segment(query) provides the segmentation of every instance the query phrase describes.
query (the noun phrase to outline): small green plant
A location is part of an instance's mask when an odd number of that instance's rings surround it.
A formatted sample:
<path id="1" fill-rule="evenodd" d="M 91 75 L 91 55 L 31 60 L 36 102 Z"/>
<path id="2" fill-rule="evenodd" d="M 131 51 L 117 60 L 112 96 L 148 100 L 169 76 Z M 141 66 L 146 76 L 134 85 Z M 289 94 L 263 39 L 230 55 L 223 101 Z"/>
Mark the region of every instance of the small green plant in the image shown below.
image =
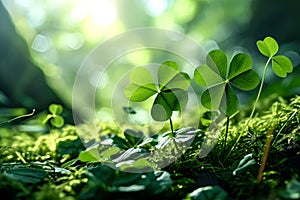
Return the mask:
<path id="1" fill-rule="evenodd" d="M 43 124 L 45 124 L 50 120 L 51 125 L 57 128 L 59 128 L 63 126 L 64 124 L 64 119 L 61 115 L 60 117 L 61 112 L 62 114 L 63 108 L 61 105 L 55 104 L 51 104 L 48 109 L 50 113 L 50 114 L 47 115 L 43 122 Z"/>
<path id="2" fill-rule="evenodd" d="M 281 55 L 275 55 L 278 53 L 279 47 L 277 41 L 273 38 L 269 36 L 262 41 L 262 40 L 257 41 L 256 45 L 261 54 L 265 55 L 264 56 L 268 57 L 268 59 L 264 67 L 262 78 L 258 92 L 257 96 L 255 101 L 250 115 L 244 126 L 245 128 L 246 129 L 254 114 L 256 107 L 257 104 L 261 94 L 265 80 L 267 69 L 271 61 L 272 61 L 271 65 L 272 65 L 273 72 L 278 76 L 284 79 L 287 75 L 287 73 L 291 73 L 293 70 L 293 65 L 289 58 L 285 56 Z M 237 139 L 235 143 L 232 148 L 233 149 L 240 139 L 241 135 L 237 138 Z"/>
<path id="3" fill-rule="evenodd" d="M 200 66 L 195 69 L 194 74 L 194 81 L 200 85 L 208 87 L 201 95 L 201 102 L 203 106 L 210 110 L 219 110 L 225 115 L 227 119 L 226 126 L 226 131 L 224 145 L 225 147 L 228 132 L 229 120 L 230 116 L 237 112 L 238 108 L 238 99 L 236 94 L 232 87 L 233 86 L 239 89 L 247 91 L 255 88 L 259 83 L 259 77 L 257 73 L 252 69 L 252 62 L 251 58 L 247 54 L 243 53 L 236 54 L 232 59 L 228 67 L 227 61 L 227 57 L 223 51 L 219 50 L 213 50 L 207 55 L 206 60 L 206 64 Z"/>
<path id="4" fill-rule="evenodd" d="M 270 62 L 272 61 L 272 68 L 274 73 L 278 76 L 284 78 L 287 76 L 287 73 L 291 73 L 293 71 L 293 67 L 292 63 L 288 57 L 281 55 L 276 55 L 279 49 L 279 46 L 277 42 L 274 38 L 270 37 L 266 37 L 263 41 L 260 40 L 256 42 L 259 52 L 260 50 L 260 53 L 267 57 L 268 57 L 268 59 L 265 65 L 263 72 L 262 80 L 259 89 L 258 94 L 253 107 L 252 111 L 249 118 L 250 121 L 254 113 L 256 106 L 257 103 L 260 97 L 263 86 L 265 80 L 265 76 L 267 71 L 267 67 L 268 67 Z"/>
<path id="5" fill-rule="evenodd" d="M 187 89 L 189 88 L 190 84 L 190 78 L 186 73 L 180 72 L 177 63 L 170 61 L 166 61 L 161 64 L 158 69 L 157 73 L 157 77 L 158 83 L 155 83 L 151 73 L 147 68 L 139 67 L 133 70 L 130 75 L 130 83 L 126 86 L 125 91 L 125 95 L 130 101 L 135 102 L 140 102 L 144 101 L 153 96 L 156 95 L 153 104 L 151 108 L 151 115 L 154 120 L 159 121 L 164 121 L 169 120 L 172 133 L 174 133 L 172 122 L 171 118 L 174 111 L 181 111 L 187 103 L 188 99 Z"/>
<path id="6" fill-rule="evenodd" d="M 223 143 L 217 144 L 206 157 L 199 159 L 199 151 L 207 138 L 205 132 L 215 115 L 211 110 L 216 110 L 227 117 L 225 143 L 228 131 L 229 119 L 238 111 L 238 99 L 233 89 L 249 90 L 259 83 L 258 75 L 251 69 L 251 58 L 245 54 L 236 54 L 228 66 L 226 54 L 218 50 L 213 50 L 207 57 L 207 65 L 198 67 L 194 74 L 196 82 L 207 87 L 201 98 L 202 104 L 211 111 L 204 112 L 201 121 L 203 129 L 182 128 L 173 132 L 157 133 L 149 135 L 133 130 L 125 130 L 123 134 L 118 125 L 110 122 L 99 122 L 99 137 L 95 140 L 86 141 L 90 148 L 85 149 L 75 126 L 69 125 L 61 129 L 55 129 L 65 123 L 61 115 L 63 108 L 59 105 L 51 104 L 43 122 L 50 125 L 49 129 L 55 130 L 48 133 L 23 130 L 15 123 L 0 126 L 0 193 L 11 199 L 83 199 L 88 200 L 97 198 L 108 199 L 148 199 L 152 198 L 163 199 L 300 199 L 299 169 L 300 95 L 288 100 L 280 97 L 261 114 L 253 116 L 250 124 L 248 119 L 235 118 L 230 131 L 232 136 L 228 140 L 228 144 L 234 144 L 226 155 L 220 151 Z M 125 90 L 126 97 L 135 102 L 142 102 L 153 97 L 151 113 L 154 120 L 161 121 L 170 120 L 171 127 L 174 112 L 182 110 L 188 98 L 187 91 L 191 81 L 185 73 L 179 72 L 176 63 L 168 61 L 158 68 L 157 79 L 145 68 L 135 68 L 130 76 L 130 83 Z M 281 56 L 275 56 L 278 50 L 272 38 L 258 43 L 260 51 L 269 58 L 265 68 L 272 62 L 273 72 L 284 78 L 291 70 L 290 62 Z M 136 114 L 134 107 L 127 106 L 122 109 L 129 114 Z M 30 113 L 0 123 L 8 123 L 19 118 L 34 115 Z M 264 73 L 257 99 L 259 98 L 265 75 Z M 241 138 L 239 142 L 236 138 Z"/>

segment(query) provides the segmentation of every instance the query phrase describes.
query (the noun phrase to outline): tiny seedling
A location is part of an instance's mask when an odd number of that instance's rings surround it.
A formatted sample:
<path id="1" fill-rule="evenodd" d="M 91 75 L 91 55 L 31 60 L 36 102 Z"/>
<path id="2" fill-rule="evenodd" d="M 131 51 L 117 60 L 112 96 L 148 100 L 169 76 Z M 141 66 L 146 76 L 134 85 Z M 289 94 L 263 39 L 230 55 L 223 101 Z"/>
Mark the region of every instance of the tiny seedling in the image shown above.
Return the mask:
<path id="1" fill-rule="evenodd" d="M 247 54 L 243 53 L 236 54 L 232 59 L 228 67 L 227 61 L 227 57 L 223 51 L 219 50 L 213 50 L 207 55 L 206 60 L 206 64 L 200 66 L 195 69 L 194 74 L 194 78 L 195 82 L 202 86 L 206 86 L 208 88 L 201 94 L 201 102 L 204 107 L 210 110 L 218 110 L 225 115 L 227 119 L 226 126 L 226 132 L 225 137 L 224 146 L 225 148 L 228 131 L 229 121 L 230 116 L 237 112 L 238 108 L 238 99 L 236 94 L 232 87 L 247 91 L 255 88 L 259 83 L 259 77 L 257 73 L 252 69 L 252 62 L 251 58 Z"/>
<path id="2" fill-rule="evenodd" d="M 174 135 L 174 132 L 171 118 L 174 111 L 181 111 L 187 103 L 188 99 L 187 89 L 189 88 L 190 84 L 190 78 L 186 73 L 180 72 L 177 63 L 170 61 L 166 61 L 161 64 L 158 69 L 157 73 L 157 77 L 158 83 L 155 83 L 151 73 L 148 69 L 141 67 L 136 68 L 131 72 L 130 77 L 130 83 L 126 87 L 124 92 L 126 97 L 133 102 L 142 102 L 146 100 L 155 95 L 156 95 L 153 103 L 151 109 L 151 115 L 154 120 L 159 121 L 164 121 L 169 120 L 172 133 Z"/>
<path id="3" fill-rule="evenodd" d="M 51 104 L 48 109 L 50 113 L 50 114 L 47 115 L 43 122 L 43 124 L 45 124 L 50 120 L 51 125 L 57 128 L 58 128 L 64 125 L 64 121 L 63 117 L 60 116 L 61 112 L 62 114 L 63 108 L 61 105 L 55 104 Z"/>

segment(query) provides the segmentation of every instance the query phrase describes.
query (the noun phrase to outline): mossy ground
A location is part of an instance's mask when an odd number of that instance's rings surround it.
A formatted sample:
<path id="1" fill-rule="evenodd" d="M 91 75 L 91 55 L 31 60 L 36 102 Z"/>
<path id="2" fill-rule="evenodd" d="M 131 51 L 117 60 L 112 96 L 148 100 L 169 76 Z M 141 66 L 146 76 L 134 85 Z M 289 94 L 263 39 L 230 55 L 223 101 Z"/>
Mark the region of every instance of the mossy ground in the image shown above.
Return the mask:
<path id="1" fill-rule="evenodd" d="M 16 126 L 8 126 L 0 128 L 0 193 L 12 199 L 132 199 L 154 197 L 168 199 L 201 199 L 201 193 L 187 195 L 200 187 L 203 187 L 202 193 L 208 199 L 298 199 L 300 191 L 299 187 L 300 145 L 300 95 L 288 100 L 279 98 L 263 101 L 258 106 L 257 113 L 245 129 L 248 113 L 247 109 L 241 111 L 230 120 L 229 132 L 226 146 L 224 147 L 224 134 L 219 138 L 218 142 L 207 156 L 200 159 L 198 156 L 201 145 L 195 141 L 180 159 L 161 170 L 170 173 L 170 181 L 163 188 L 163 183 L 158 181 L 157 175 L 146 174 L 147 179 L 142 184 L 143 188 L 136 186 L 142 175 L 132 174 L 107 169 L 99 163 L 84 163 L 77 160 L 79 154 L 84 148 L 74 126 L 68 125 L 61 129 L 53 129 L 48 133 L 42 133 L 20 132 Z M 37 183 L 29 183 L 6 175 L 5 171 L 14 168 L 30 168 L 41 169 L 47 172 L 47 176 L 43 178 Z M 258 184 L 257 180 L 258 172 L 264 155 L 267 136 L 271 137 L 271 143 L 266 165 L 264 169 L 262 181 Z M 101 124 L 102 133 L 121 135 L 123 134 L 112 124 Z M 151 185 L 151 181 L 160 184 L 160 189 Z M 200 142 L 207 134 L 203 129 L 203 136 L 199 137 Z"/>

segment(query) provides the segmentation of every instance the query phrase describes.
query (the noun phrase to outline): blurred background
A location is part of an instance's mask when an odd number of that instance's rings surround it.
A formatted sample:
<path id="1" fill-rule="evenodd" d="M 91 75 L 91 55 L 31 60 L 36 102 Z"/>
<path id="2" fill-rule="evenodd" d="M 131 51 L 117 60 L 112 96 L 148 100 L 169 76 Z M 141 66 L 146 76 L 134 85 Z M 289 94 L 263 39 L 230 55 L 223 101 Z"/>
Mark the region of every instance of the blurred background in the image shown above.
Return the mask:
<path id="1" fill-rule="evenodd" d="M 72 92 L 75 76 L 80 66 L 90 51 L 102 42 L 117 34 L 136 28 L 151 27 L 166 28 L 184 33 L 200 44 L 208 51 L 219 47 L 231 56 L 240 50 L 249 53 L 254 61 L 253 66 L 261 75 L 266 58 L 259 55 L 255 45 L 256 41 L 269 35 L 274 37 L 280 44 L 280 52 L 291 58 L 295 67 L 294 72 L 285 79 L 277 78 L 269 69 L 263 96 L 279 95 L 287 98 L 300 93 L 300 71 L 298 66 L 300 61 L 300 28 L 299 24 L 300 14 L 300 0 L 246 0 L 240 1 L 232 0 L 79 0 L 0 0 L 0 115 L 16 115 L 27 112 L 34 107 L 38 111 L 43 111 L 52 103 L 58 103 L 64 106 L 65 110 L 71 112 Z M 119 64 L 136 66 L 150 62 L 157 52 L 143 51 L 137 53 L 126 55 Z M 108 106 L 104 101 L 106 94 L 101 93 L 97 99 L 96 105 L 100 110 Z M 249 103 L 255 91 L 246 94 L 240 93 L 241 104 Z M 23 110 L 13 113 L 14 108 L 24 108 Z M 107 75 L 105 84 L 109 84 L 110 79 Z M 70 116 L 69 122 L 73 121 Z M 90 84 L 94 84 L 92 79 Z"/>

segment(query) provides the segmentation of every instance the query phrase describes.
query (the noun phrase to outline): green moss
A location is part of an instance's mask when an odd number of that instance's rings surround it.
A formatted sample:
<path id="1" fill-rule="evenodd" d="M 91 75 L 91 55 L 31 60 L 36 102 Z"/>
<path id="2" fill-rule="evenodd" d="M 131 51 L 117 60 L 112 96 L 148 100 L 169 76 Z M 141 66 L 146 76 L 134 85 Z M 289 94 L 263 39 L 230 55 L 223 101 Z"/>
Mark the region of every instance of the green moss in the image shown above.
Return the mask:
<path id="1" fill-rule="evenodd" d="M 204 129 L 180 159 L 163 169 L 170 173 L 173 184 L 163 192 L 165 198 L 183 199 L 199 186 L 199 177 L 206 173 L 217 177 L 217 181 L 220 187 L 225 190 L 229 197 L 240 199 L 251 198 L 275 198 L 285 195 L 295 196 L 298 191 L 287 191 L 290 180 L 299 180 L 300 134 L 300 95 L 288 100 L 278 98 L 260 102 L 257 113 L 249 123 L 248 127 L 243 126 L 246 122 L 249 111 L 245 110 L 237 114 L 231 121 L 225 152 L 223 148 L 224 135 L 220 137 L 218 142 L 207 156 L 201 159 L 198 158 L 199 150 L 206 133 Z M 32 198 L 41 199 L 72 199 L 83 198 L 82 192 L 93 190 L 105 192 L 105 196 L 109 198 L 116 194 L 107 190 L 107 184 L 111 184 L 112 179 L 108 177 L 100 184 L 94 174 L 100 163 L 83 163 L 77 160 L 79 153 L 85 149 L 74 126 L 65 126 L 62 130 L 54 129 L 47 133 L 39 133 L 19 132 L 13 128 L 2 128 L 0 146 L 0 165 L 1 173 L 10 168 L 21 167 L 44 169 L 48 176 L 43 179 L 41 183 L 28 186 L 24 183 L 15 181 L 2 174 L 0 175 L 1 193 L 6 193 L 13 199 L 28 199 Z M 269 153 L 261 184 L 257 184 L 257 176 L 264 152 L 267 135 L 271 130 L 272 139 Z M 114 123 L 100 123 L 98 132 L 100 136 L 118 135 L 124 138 L 120 129 Z M 245 157 L 251 154 L 251 164 L 246 165 L 234 176 L 233 172 Z M 118 177 L 119 172 L 111 169 L 111 177 Z M 126 192 L 128 199 L 137 194 Z M 236 140 L 240 135 L 241 137 L 237 144 Z M 88 195 L 89 199 L 97 198 Z M 117 196 L 123 196 L 119 191 Z"/>
<path id="2" fill-rule="evenodd" d="M 268 109 L 256 115 L 250 122 L 248 128 L 244 129 L 247 118 L 240 118 L 246 114 L 240 112 L 233 120 L 234 124 L 230 125 L 228 142 L 226 146 L 226 151 L 223 153 L 222 141 L 225 139 L 221 136 L 218 143 L 208 155 L 208 156 L 202 159 L 196 158 L 200 147 L 195 147 L 187 152 L 180 160 L 168 167 L 168 171 L 176 172 L 172 177 L 181 187 L 175 184 L 173 190 L 176 191 L 181 190 L 180 194 L 185 194 L 190 191 L 195 185 L 187 184 L 181 185 L 182 177 L 196 180 L 200 172 L 211 172 L 217 175 L 219 183 L 229 194 L 233 198 L 243 199 L 252 197 L 257 194 L 264 196 L 264 198 L 278 196 L 280 192 L 292 178 L 299 178 L 300 154 L 300 96 L 297 96 L 288 101 L 278 98 L 271 103 Z M 263 181 L 257 185 L 257 177 L 263 154 L 267 135 L 269 131 L 272 131 L 272 140 L 269 154 L 263 176 Z M 240 174 L 234 176 L 233 172 L 239 161 L 247 154 L 252 154 L 256 164 L 250 166 Z M 242 133 L 240 141 L 235 145 L 237 137 Z"/>

